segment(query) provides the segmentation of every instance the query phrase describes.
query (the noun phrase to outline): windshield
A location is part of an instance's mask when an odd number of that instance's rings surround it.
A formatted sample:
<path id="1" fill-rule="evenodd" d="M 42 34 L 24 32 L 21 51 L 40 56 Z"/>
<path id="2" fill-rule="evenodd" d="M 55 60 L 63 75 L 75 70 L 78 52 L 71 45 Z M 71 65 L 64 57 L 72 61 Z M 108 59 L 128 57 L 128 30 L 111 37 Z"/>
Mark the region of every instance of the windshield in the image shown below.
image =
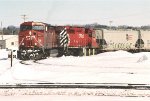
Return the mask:
<path id="1" fill-rule="evenodd" d="M 38 25 L 34 25 L 32 29 L 35 30 L 44 30 L 44 26 Z"/>
<path id="2" fill-rule="evenodd" d="M 36 25 L 32 26 L 28 25 L 21 25 L 20 29 L 21 31 L 32 30 L 44 30 L 44 26 L 40 25 Z"/>
<path id="3" fill-rule="evenodd" d="M 26 25 L 21 25 L 20 28 L 21 31 L 30 30 L 32 30 L 32 26 Z"/>

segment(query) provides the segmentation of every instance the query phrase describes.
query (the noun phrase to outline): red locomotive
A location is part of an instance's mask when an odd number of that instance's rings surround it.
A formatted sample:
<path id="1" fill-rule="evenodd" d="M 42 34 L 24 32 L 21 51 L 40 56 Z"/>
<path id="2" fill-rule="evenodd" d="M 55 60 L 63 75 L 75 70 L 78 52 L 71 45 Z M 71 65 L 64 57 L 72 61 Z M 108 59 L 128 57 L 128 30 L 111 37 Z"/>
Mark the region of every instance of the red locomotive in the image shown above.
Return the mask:
<path id="1" fill-rule="evenodd" d="M 57 56 L 68 55 L 72 55 L 79 56 L 85 54 L 90 54 L 93 52 L 94 54 L 94 49 L 99 46 L 97 45 L 93 29 L 81 27 L 69 26 L 52 26 L 48 24 L 40 22 L 25 22 L 20 25 L 19 41 L 19 45 L 18 58 L 23 59 L 39 59 L 47 57 L 53 55 Z M 90 50 L 93 49 L 93 51 Z"/>
<path id="2" fill-rule="evenodd" d="M 67 55 L 82 56 L 80 55 L 87 54 L 86 50 L 87 51 L 90 51 L 88 50 L 94 48 L 92 47 L 97 47 L 97 45 L 96 40 L 93 39 L 96 39 L 92 36 L 94 36 L 94 31 L 92 29 L 88 28 L 81 27 L 75 26 L 65 26 L 65 31 L 62 33 L 60 33 L 60 47 L 62 47 L 66 50 L 61 51 Z M 88 53 L 89 54 L 89 52 Z"/>
<path id="3" fill-rule="evenodd" d="M 39 59 L 50 55 L 50 50 L 53 49 L 57 48 L 58 46 L 58 31 L 55 30 L 55 27 L 45 23 L 39 22 L 25 22 L 20 25 L 19 41 L 19 45 L 18 58 L 23 59 L 33 59 L 31 58 Z"/>

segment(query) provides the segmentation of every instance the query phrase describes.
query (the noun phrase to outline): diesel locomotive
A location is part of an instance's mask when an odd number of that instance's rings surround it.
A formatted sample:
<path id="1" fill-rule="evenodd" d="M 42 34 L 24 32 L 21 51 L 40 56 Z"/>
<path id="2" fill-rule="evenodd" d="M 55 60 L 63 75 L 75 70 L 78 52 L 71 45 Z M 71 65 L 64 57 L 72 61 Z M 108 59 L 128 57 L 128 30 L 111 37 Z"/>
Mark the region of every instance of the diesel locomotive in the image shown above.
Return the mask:
<path id="1" fill-rule="evenodd" d="M 84 54 L 85 52 L 89 54 L 91 54 L 91 51 L 94 52 L 96 46 L 97 47 L 98 46 L 96 41 L 93 29 L 76 26 L 52 26 L 52 25 L 40 22 L 25 22 L 20 25 L 19 40 L 19 45 L 18 58 L 21 59 L 40 59 L 45 58 L 49 56 L 56 56 L 69 55 L 80 56 Z M 90 53 L 89 51 L 90 49 Z"/>

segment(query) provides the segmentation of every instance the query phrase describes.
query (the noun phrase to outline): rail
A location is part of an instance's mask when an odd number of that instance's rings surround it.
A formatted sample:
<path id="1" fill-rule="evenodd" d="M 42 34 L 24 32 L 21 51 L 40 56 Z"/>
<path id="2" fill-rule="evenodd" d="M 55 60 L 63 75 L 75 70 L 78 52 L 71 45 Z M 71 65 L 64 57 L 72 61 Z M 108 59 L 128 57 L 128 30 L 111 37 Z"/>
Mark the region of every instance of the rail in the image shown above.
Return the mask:
<path id="1" fill-rule="evenodd" d="M 134 84 L 118 83 L 20 83 L 16 84 L 10 84 L 0 85 L 0 89 L 15 88 L 22 88 L 20 89 L 27 88 L 80 88 L 95 89 L 130 89 L 145 90 L 150 90 L 150 84 Z"/>

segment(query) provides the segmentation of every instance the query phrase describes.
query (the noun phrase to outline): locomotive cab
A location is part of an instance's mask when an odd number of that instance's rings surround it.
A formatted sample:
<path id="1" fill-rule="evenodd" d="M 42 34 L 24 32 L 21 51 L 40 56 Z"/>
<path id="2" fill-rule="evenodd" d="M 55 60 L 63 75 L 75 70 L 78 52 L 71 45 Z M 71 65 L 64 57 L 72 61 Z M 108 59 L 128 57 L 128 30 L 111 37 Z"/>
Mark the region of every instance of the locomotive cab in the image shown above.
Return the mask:
<path id="1" fill-rule="evenodd" d="M 29 23 L 25 23 L 21 24 L 20 28 L 19 39 L 19 46 L 20 44 L 19 48 L 25 48 L 29 49 L 31 48 L 35 48 L 39 47 L 38 48 L 42 47 L 43 43 L 44 34 L 43 36 L 43 34 L 45 30 L 44 25 L 40 23 L 36 23 L 28 22 Z"/>
<path id="2" fill-rule="evenodd" d="M 44 36 L 45 38 L 44 33 L 46 32 L 47 28 L 45 24 L 44 23 L 36 22 L 25 22 L 20 25 L 19 40 L 19 45 L 18 58 L 22 59 L 26 59 L 40 55 L 37 53 L 39 53 L 43 50 L 44 44 Z"/>

